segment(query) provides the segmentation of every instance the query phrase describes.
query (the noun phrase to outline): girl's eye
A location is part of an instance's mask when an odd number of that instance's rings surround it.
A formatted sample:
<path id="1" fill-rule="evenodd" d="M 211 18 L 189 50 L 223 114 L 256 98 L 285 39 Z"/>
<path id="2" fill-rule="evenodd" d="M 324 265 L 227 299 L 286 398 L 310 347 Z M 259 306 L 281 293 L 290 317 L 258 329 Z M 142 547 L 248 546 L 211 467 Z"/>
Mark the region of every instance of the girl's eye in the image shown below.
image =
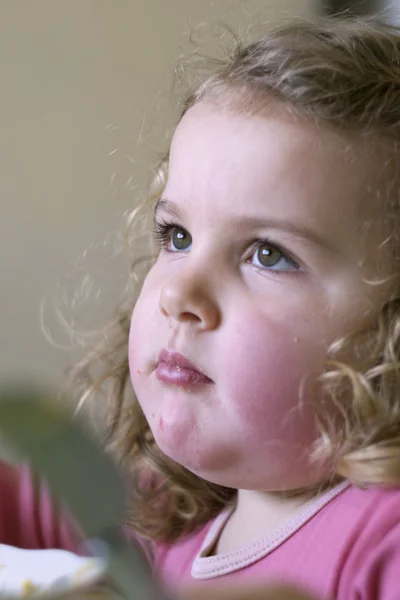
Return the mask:
<path id="1" fill-rule="evenodd" d="M 278 247 L 267 241 L 259 242 L 250 258 L 247 262 L 251 263 L 260 269 L 282 271 L 299 271 L 300 267 L 295 260 L 288 256 Z M 155 240 L 161 249 L 167 252 L 181 252 L 190 250 L 192 243 L 192 237 L 188 231 L 182 227 L 174 223 L 170 223 L 163 221 L 156 221 L 153 226 L 153 234 Z"/>
<path id="2" fill-rule="evenodd" d="M 263 242 L 258 245 L 248 262 L 250 262 L 259 268 L 272 270 L 287 271 L 293 271 L 301 269 L 299 266 L 294 260 L 283 253 L 280 249 L 268 242 Z"/>
<path id="3" fill-rule="evenodd" d="M 162 222 L 155 222 L 153 228 L 153 233 L 155 240 L 161 249 L 166 251 L 173 252 L 185 251 L 189 249 L 192 243 L 191 235 L 183 228 L 175 224 L 161 221 Z"/>
<path id="4" fill-rule="evenodd" d="M 178 227 L 174 227 L 171 231 L 170 236 L 170 240 L 171 250 L 175 250 L 179 251 L 186 250 L 191 246 L 192 239 L 190 235 L 187 231 L 183 229 Z"/>

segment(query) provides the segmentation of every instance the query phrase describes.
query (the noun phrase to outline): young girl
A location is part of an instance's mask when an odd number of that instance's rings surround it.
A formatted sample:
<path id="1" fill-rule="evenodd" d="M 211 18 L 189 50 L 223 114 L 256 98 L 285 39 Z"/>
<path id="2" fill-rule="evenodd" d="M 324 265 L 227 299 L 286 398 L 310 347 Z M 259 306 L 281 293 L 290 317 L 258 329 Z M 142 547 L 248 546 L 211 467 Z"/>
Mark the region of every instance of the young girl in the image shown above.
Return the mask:
<path id="1" fill-rule="evenodd" d="M 211 586 L 279 582 L 297 585 L 324 600 L 394 600 L 400 597 L 400 329 L 400 175 L 398 167 L 400 144 L 400 31 L 372 20 L 335 19 L 288 23 L 247 45 L 238 44 L 234 55 L 187 96 L 169 153 L 161 163 L 152 200 L 135 211 L 135 223 L 151 217 L 158 251 L 136 300 L 135 289 L 108 332 L 103 346 L 76 370 L 79 376 L 93 364 L 107 366 L 100 379 L 109 383 L 106 391 L 110 412 L 108 440 L 132 476 L 132 505 L 127 523 L 133 534 L 146 540 L 156 576 L 169 588 L 178 590 L 195 584 L 206 594 Z M 47 496 L 39 493 L 25 474 L 3 483 L 2 542 L 28 546 L 73 546 L 53 516 Z M 84 393 L 97 397 L 97 382 Z M 17 497 L 23 501 L 23 511 L 16 513 Z"/>

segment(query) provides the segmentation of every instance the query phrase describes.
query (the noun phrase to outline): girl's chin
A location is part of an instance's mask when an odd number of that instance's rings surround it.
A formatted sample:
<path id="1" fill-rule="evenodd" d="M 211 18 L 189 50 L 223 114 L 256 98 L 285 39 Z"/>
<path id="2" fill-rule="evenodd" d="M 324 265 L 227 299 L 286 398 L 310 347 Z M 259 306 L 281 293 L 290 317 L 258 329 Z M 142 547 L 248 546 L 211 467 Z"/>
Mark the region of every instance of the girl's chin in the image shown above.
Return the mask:
<path id="1" fill-rule="evenodd" d="M 159 448 L 167 457 L 180 465 L 195 475 L 211 483 L 229 487 L 236 487 L 239 463 L 235 458 L 235 453 L 231 448 L 221 447 L 220 445 L 212 447 L 212 445 L 193 436 L 187 439 L 185 443 L 175 443 L 169 437 L 167 441 L 161 432 L 153 432 L 154 438 Z"/>
<path id="2" fill-rule="evenodd" d="M 327 472 L 322 469 L 292 469 L 288 466 L 282 479 L 282 470 L 273 467 L 269 472 L 263 469 L 260 473 L 249 471 L 248 464 L 231 448 L 211 445 L 194 438 L 187 439 L 185 443 L 177 443 L 156 432 L 154 436 L 156 442 L 161 451 L 169 458 L 189 471 L 194 475 L 208 482 L 228 488 L 264 491 L 274 491 L 278 490 L 311 488 L 328 479 Z"/>

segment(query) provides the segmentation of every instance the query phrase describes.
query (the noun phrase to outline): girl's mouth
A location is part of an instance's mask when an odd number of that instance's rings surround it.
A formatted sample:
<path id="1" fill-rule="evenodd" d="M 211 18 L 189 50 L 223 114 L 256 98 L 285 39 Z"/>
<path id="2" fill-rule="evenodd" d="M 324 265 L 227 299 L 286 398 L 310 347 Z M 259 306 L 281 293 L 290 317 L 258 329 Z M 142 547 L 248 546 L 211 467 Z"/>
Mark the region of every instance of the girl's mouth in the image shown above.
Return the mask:
<path id="1" fill-rule="evenodd" d="M 184 356 L 177 352 L 163 349 L 160 353 L 155 371 L 157 378 L 162 382 L 171 385 L 192 388 L 212 383 L 214 382 L 195 366 Z"/>

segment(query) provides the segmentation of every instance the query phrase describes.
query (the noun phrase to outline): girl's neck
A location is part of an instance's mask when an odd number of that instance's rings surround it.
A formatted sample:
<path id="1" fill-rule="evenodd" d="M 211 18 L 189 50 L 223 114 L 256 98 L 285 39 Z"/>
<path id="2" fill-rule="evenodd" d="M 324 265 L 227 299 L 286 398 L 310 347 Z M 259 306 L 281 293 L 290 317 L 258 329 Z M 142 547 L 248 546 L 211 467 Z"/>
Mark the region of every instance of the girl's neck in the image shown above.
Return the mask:
<path id="1" fill-rule="evenodd" d="M 234 511 L 226 523 L 213 550 L 213 554 L 223 554 L 237 550 L 270 534 L 280 528 L 319 496 L 327 490 L 327 486 L 310 489 L 298 490 L 294 492 L 265 492 L 249 490 L 238 490 L 237 502 Z"/>

